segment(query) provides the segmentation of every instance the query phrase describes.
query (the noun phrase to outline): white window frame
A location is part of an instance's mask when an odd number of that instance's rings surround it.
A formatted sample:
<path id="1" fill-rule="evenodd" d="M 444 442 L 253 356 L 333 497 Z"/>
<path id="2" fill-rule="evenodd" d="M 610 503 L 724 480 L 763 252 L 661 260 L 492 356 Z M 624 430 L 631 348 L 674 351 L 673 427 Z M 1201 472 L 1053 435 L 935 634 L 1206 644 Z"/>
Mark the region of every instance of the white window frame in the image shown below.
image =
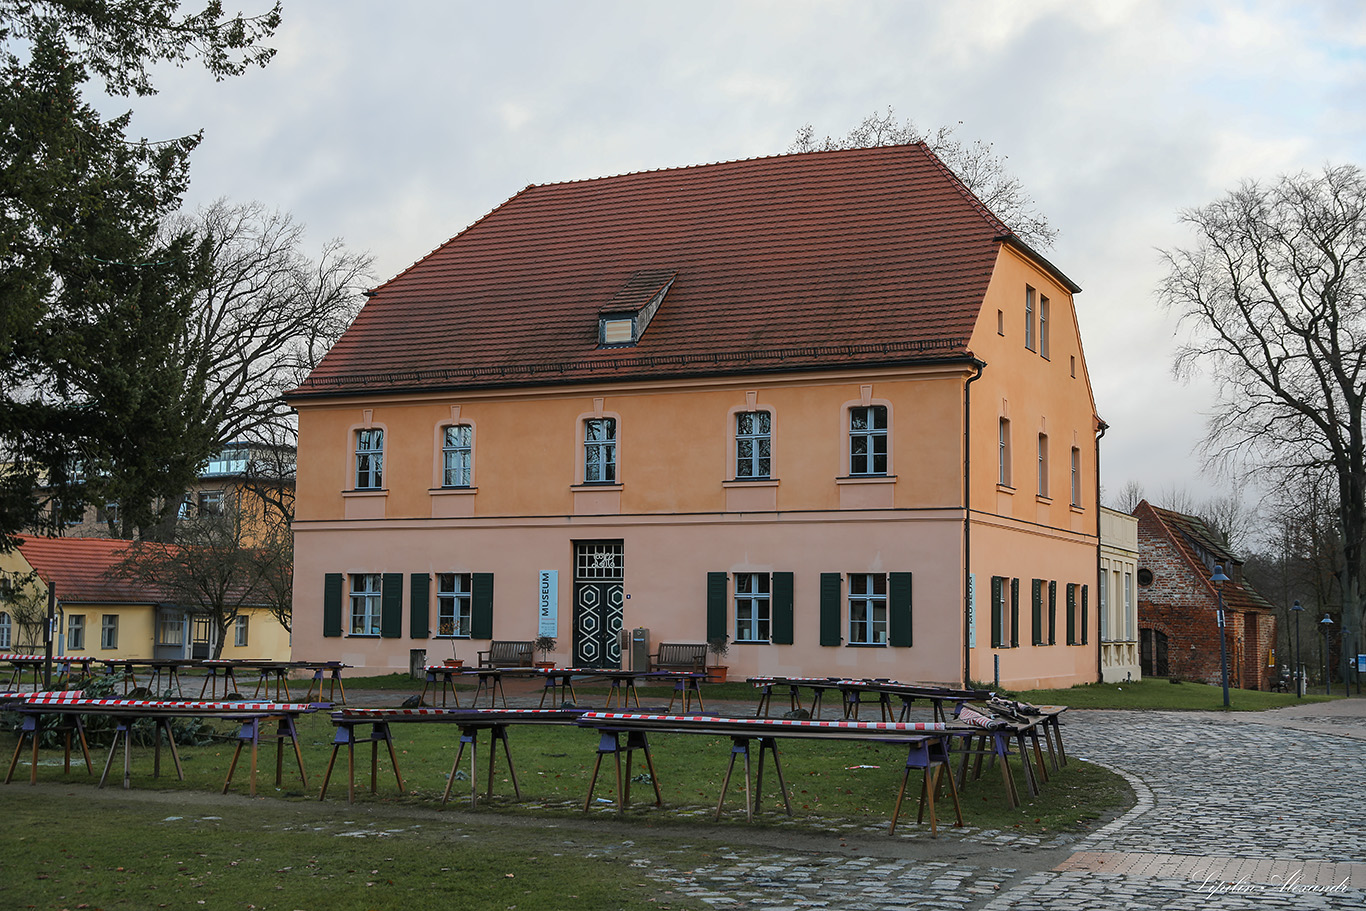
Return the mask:
<path id="1" fill-rule="evenodd" d="M 4 611 L 0 611 L 0 650 L 8 651 L 12 648 L 13 634 L 13 621 L 10 614 Z"/>
<path id="2" fill-rule="evenodd" d="M 69 614 L 67 618 L 67 647 L 72 650 L 85 650 L 85 614 Z"/>
<path id="3" fill-rule="evenodd" d="M 103 614 L 101 624 L 101 649 L 110 650 L 118 648 L 118 614 Z"/>
<path id="4" fill-rule="evenodd" d="M 1071 506 L 1082 507 L 1081 492 L 1081 453 L 1079 447 L 1071 447 Z"/>
<path id="5" fill-rule="evenodd" d="M 1035 351 L 1035 328 L 1034 324 L 1035 314 L 1035 289 L 1027 284 L 1025 294 L 1025 347 L 1031 351 Z"/>
<path id="6" fill-rule="evenodd" d="M 248 646 L 249 638 L 249 617 L 240 615 L 235 618 L 234 631 L 234 646 L 239 648 Z"/>
<path id="7" fill-rule="evenodd" d="M 472 625 L 472 574 L 466 573 L 437 573 L 437 638 L 470 638 Z"/>
<path id="8" fill-rule="evenodd" d="M 185 641 L 185 618 L 183 614 L 168 612 L 160 612 L 157 621 L 157 646 L 171 646 L 183 648 Z"/>
<path id="9" fill-rule="evenodd" d="M 350 587 L 349 636 L 380 636 L 382 573 L 357 573 L 350 576 Z"/>
<path id="10" fill-rule="evenodd" d="M 737 642 L 755 642 L 766 643 L 771 641 L 772 622 L 771 603 L 771 575 L 767 573 L 734 573 L 735 588 L 734 601 Z"/>
<path id="11" fill-rule="evenodd" d="M 1012 487 L 1011 424 L 1009 418 L 1001 417 L 999 420 L 998 439 L 998 483 L 1005 487 Z"/>
<path id="12" fill-rule="evenodd" d="M 740 480 L 769 480 L 772 476 L 772 412 L 765 410 L 735 412 L 735 479 Z M 750 454 L 744 454 L 747 447 Z M 750 424 L 746 430 L 746 421 Z"/>
<path id="13" fill-rule="evenodd" d="M 197 493 L 197 503 L 196 516 L 223 516 L 225 508 L 225 500 L 224 491 L 219 489 L 201 490 Z"/>
<path id="14" fill-rule="evenodd" d="M 474 429 L 470 423 L 445 424 L 442 429 L 442 478 L 441 487 L 446 488 L 467 488 L 472 486 L 473 449 Z M 457 439 L 451 439 L 454 431 Z"/>
<path id="15" fill-rule="evenodd" d="M 1048 296 L 1040 295 L 1039 312 L 1039 355 L 1048 360 L 1050 351 L 1049 334 L 1050 304 Z"/>
<path id="16" fill-rule="evenodd" d="M 888 602 L 888 576 L 884 573 L 852 573 L 847 575 L 848 592 L 847 603 L 849 614 L 849 644 L 856 645 L 887 646 L 889 633 Z"/>
<path id="17" fill-rule="evenodd" d="M 582 423 L 583 435 L 583 483 L 588 484 L 619 484 L 618 459 L 618 423 L 615 417 L 603 416 L 585 418 Z"/>
<path id="18" fill-rule="evenodd" d="M 850 477 L 886 477 L 891 471 L 890 432 L 891 410 L 886 404 L 874 403 L 866 405 L 853 405 L 848 408 L 847 430 L 848 436 L 848 468 Z M 860 459 L 864 460 L 864 471 L 857 470 L 856 463 Z M 882 418 L 882 427 L 876 427 L 876 417 L 880 414 Z M 861 442 L 865 448 L 862 453 L 856 452 L 856 446 Z M 856 422 L 861 418 L 866 425 L 862 428 L 856 427 Z M 882 462 L 880 471 L 877 464 L 879 457 Z M 881 451 L 877 451 L 880 443 Z"/>
<path id="19" fill-rule="evenodd" d="M 355 431 L 355 490 L 383 490 L 385 430 L 377 427 L 360 428 Z"/>
<path id="20" fill-rule="evenodd" d="M 1038 436 L 1038 463 L 1037 482 L 1038 496 L 1045 499 L 1049 499 L 1049 448 L 1048 435 L 1041 432 Z"/>

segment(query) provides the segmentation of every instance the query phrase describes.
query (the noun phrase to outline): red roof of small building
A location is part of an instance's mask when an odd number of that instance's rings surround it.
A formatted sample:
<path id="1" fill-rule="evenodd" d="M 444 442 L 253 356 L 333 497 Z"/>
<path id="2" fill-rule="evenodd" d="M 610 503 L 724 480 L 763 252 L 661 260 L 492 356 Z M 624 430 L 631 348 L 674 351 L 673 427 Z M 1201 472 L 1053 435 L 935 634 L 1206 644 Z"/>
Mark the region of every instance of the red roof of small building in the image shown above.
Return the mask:
<path id="1" fill-rule="evenodd" d="M 46 585 L 55 585 L 58 599 L 64 602 L 150 604 L 173 599 L 155 586 L 129 579 L 118 578 L 111 572 L 123 559 L 131 541 L 94 538 L 60 538 L 28 537 L 20 540 L 18 547 L 24 558 Z"/>
<path id="2" fill-rule="evenodd" d="M 789 155 L 529 187 L 375 291 L 355 322 L 292 397 L 481 387 L 887 364 L 963 358 L 1002 242 L 1019 242 L 923 144 Z M 662 287 L 666 296 L 637 345 L 600 349 L 598 315 L 615 309 L 639 307 Z M 1069 288 L 1076 287 L 1039 257 L 1034 259 Z"/>
<path id="3" fill-rule="evenodd" d="M 1196 517 L 1153 506 L 1144 500 L 1134 512 L 1140 521 L 1151 520 L 1185 557 L 1193 572 L 1203 580 L 1209 589 L 1210 597 L 1214 597 L 1213 583 L 1209 582 L 1214 566 L 1222 566 L 1230 581 L 1222 584 L 1223 599 L 1226 609 L 1240 611 L 1273 611 L 1274 607 L 1241 576 L 1243 561 L 1232 553 L 1224 542 L 1223 536 L 1210 529 L 1203 520 Z"/>

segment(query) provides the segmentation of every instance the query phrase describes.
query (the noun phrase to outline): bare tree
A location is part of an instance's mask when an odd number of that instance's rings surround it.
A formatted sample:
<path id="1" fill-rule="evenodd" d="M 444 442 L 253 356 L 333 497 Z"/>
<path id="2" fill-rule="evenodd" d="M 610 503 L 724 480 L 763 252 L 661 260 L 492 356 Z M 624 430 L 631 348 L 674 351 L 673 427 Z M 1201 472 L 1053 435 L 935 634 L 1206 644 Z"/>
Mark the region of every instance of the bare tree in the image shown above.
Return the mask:
<path id="1" fill-rule="evenodd" d="M 177 523 L 175 543 L 141 541 L 130 545 L 123 560 L 112 569 L 113 575 L 153 586 L 189 612 L 210 616 L 217 630 L 212 658 L 219 658 L 231 626 L 246 608 L 266 606 L 267 599 L 248 545 L 253 533 L 254 517 L 242 509 L 238 498 L 225 498 L 221 514 L 196 517 Z"/>
<path id="2" fill-rule="evenodd" d="M 1122 487 L 1112 508 L 1114 508 L 1127 514 L 1132 515 L 1140 502 L 1145 499 L 1144 490 L 1141 484 L 1133 480 L 1129 480 Z"/>
<path id="3" fill-rule="evenodd" d="M 1049 249 L 1058 234 L 1038 208 L 1019 180 L 1006 167 L 1007 156 L 998 154 L 990 143 L 977 140 L 965 143 L 955 135 L 956 127 L 942 126 L 932 132 L 921 130 L 910 118 L 899 124 L 890 105 L 884 115 L 872 113 L 843 137 L 826 136 L 818 140 L 810 123 L 801 127 L 787 151 L 793 153 L 885 146 L 924 142 L 984 205 L 1028 244 L 1040 250 Z"/>
<path id="4" fill-rule="evenodd" d="M 1366 430 L 1363 426 L 1363 406 L 1366 402 L 1366 175 L 1351 165 L 1286 176 L 1269 185 L 1249 181 L 1210 205 L 1181 213 L 1198 237 L 1194 247 L 1164 252 L 1169 273 L 1159 288 L 1161 299 L 1189 332 L 1174 364 L 1180 376 L 1208 368 L 1219 384 L 1221 403 L 1210 424 L 1206 444 L 1216 460 L 1241 461 L 1279 480 L 1326 471 L 1333 481 L 1343 557 L 1342 587 L 1359 631 L 1362 619 L 1363 538 L 1366 534 Z"/>
<path id="5" fill-rule="evenodd" d="M 219 446 L 286 421 L 289 412 L 280 395 L 300 382 L 341 335 L 359 310 L 362 290 L 372 282 L 372 256 L 349 251 L 339 239 L 326 242 L 315 260 L 304 252 L 304 228 L 289 215 L 255 202 L 235 205 L 220 200 L 187 217 L 181 216 L 168 226 L 172 233 L 191 231 L 208 243 L 212 274 L 207 290 L 199 296 L 183 342 L 187 387 L 202 387 L 207 419 L 214 424 Z"/>

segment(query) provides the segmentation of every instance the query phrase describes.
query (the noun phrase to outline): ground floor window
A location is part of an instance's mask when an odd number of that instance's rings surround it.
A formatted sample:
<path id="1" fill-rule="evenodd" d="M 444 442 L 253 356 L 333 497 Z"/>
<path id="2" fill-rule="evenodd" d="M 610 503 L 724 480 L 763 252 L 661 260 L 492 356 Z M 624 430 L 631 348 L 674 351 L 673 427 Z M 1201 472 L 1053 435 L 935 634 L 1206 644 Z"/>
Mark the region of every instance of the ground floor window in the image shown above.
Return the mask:
<path id="1" fill-rule="evenodd" d="M 116 649 L 118 646 L 118 615 L 112 615 L 106 614 L 102 616 L 101 631 L 101 649 Z"/>
<path id="2" fill-rule="evenodd" d="M 85 615 L 68 615 L 67 622 L 68 637 L 67 644 L 70 650 L 85 649 Z"/>
<path id="3" fill-rule="evenodd" d="M 351 575 L 351 589 L 350 634 L 361 636 L 380 636 L 381 606 L 381 574 L 375 573 Z"/>
<path id="4" fill-rule="evenodd" d="M 183 615 L 176 613 L 164 613 L 159 616 L 158 631 L 158 646 L 184 646 L 184 627 L 185 623 Z"/>
<path id="5" fill-rule="evenodd" d="M 735 579 L 736 642 L 766 642 L 770 640 L 771 618 L 771 602 L 770 575 L 766 573 L 736 573 Z"/>
<path id="6" fill-rule="evenodd" d="M 849 574 L 849 640 L 851 644 L 876 645 L 886 645 L 888 634 L 887 607 L 887 578 L 885 574 Z"/>
<path id="7" fill-rule="evenodd" d="M 438 578 L 437 603 L 438 607 L 438 636 L 466 638 L 470 636 L 472 625 L 472 602 L 471 573 L 439 573 Z"/>
<path id="8" fill-rule="evenodd" d="M 0 612 L 0 649 L 7 650 L 11 648 L 12 638 L 12 620 L 10 616 L 7 612 Z"/>
<path id="9" fill-rule="evenodd" d="M 234 628 L 234 643 L 235 647 L 246 647 L 248 644 L 248 639 L 249 617 L 243 616 L 236 617 Z"/>

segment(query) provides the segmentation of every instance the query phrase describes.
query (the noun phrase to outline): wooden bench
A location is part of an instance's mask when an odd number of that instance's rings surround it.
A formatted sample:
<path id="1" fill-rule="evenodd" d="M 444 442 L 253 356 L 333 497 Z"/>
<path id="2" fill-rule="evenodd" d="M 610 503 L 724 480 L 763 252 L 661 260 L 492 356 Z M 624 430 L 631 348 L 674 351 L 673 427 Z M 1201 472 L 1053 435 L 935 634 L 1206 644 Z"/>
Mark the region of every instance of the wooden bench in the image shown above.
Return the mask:
<path id="1" fill-rule="evenodd" d="M 527 640 L 490 640 L 490 649 L 478 651 L 478 667 L 533 667 L 534 642 Z"/>
<path id="2" fill-rule="evenodd" d="M 650 656 L 651 671 L 675 671 L 702 672 L 706 670 L 707 645 L 688 643 L 661 643 L 656 653 Z"/>

